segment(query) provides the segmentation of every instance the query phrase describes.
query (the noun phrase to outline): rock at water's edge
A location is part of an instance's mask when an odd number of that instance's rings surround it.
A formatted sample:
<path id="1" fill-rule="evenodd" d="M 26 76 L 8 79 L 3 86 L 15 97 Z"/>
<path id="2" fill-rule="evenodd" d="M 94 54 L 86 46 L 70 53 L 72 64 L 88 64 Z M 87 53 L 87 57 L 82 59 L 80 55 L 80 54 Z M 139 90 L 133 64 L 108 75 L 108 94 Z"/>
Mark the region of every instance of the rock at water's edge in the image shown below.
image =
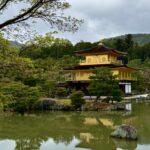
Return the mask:
<path id="1" fill-rule="evenodd" d="M 122 124 L 124 125 L 120 125 L 114 132 L 111 133 L 112 138 L 113 137 L 126 139 L 136 140 L 137 138 L 137 131 L 133 126 Z"/>

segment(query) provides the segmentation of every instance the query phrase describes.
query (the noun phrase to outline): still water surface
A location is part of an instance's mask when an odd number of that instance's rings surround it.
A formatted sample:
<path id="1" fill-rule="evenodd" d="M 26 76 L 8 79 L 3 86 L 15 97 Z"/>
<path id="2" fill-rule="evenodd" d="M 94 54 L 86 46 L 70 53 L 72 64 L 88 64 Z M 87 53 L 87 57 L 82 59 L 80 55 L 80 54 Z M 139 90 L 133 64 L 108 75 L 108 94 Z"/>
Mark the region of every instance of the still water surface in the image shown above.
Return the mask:
<path id="1" fill-rule="evenodd" d="M 51 112 L 45 113 L 33 114 L 22 116 L 14 114 L 0 114 L 0 150 L 150 150 L 150 104 L 143 103 L 133 104 L 133 111 L 131 112 L 87 112 Z M 138 141 L 128 141 L 124 140 L 114 139 L 109 136 L 110 134 L 116 126 L 124 123 L 134 125 L 138 130 L 139 137 Z"/>

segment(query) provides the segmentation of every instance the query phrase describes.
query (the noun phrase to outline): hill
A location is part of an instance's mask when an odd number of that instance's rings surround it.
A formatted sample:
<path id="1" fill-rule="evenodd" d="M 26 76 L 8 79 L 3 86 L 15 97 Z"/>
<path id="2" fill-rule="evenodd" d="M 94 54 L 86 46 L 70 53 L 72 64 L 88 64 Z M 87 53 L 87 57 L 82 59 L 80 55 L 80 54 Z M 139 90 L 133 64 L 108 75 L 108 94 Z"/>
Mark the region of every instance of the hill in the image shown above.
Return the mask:
<path id="1" fill-rule="evenodd" d="M 139 45 L 143 45 L 147 43 L 150 43 L 150 34 L 132 34 L 132 35 L 134 42 L 138 43 Z M 106 39 L 103 39 L 103 41 L 113 41 L 120 38 L 120 39 L 124 39 L 126 35 L 120 35 L 122 36 L 118 36 Z"/>
<path id="2" fill-rule="evenodd" d="M 12 47 L 16 47 L 19 48 L 23 45 L 22 44 L 16 41 L 8 41 L 10 42 Z"/>

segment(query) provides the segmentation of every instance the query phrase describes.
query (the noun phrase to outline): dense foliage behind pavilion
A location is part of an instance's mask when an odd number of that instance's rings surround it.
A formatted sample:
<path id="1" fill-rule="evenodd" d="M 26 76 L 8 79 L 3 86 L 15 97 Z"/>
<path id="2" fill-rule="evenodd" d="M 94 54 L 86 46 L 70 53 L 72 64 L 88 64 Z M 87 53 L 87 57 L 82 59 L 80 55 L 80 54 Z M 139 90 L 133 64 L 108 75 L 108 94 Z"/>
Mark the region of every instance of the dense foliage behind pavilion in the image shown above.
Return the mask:
<path id="1" fill-rule="evenodd" d="M 51 34 L 47 34 L 44 36 L 37 36 L 33 40 L 28 42 L 20 47 L 12 47 L 11 43 L 1 35 L 0 36 L 0 97 L 1 107 L 5 110 L 25 111 L 32 110 L 39 97 L 51 97 L 55 95 L 56 89 L 56 85 L 58 81 L 64 81 L 63 67 L 75 65 L 79 62 L 79 58 L 74 55 L 74 51 L 85 49 L 96 46 L 99 42 L 92 43 L 82 41 L 73 45 L 70 41 L 66 39 L 56 38 Z M 149 79 L 150 55 L 150 43 L 147 43 L 141 46 L 134 42 L 131 34 L 125 36 L 125 38 L 110 40 L 105 40 L 103 41 L 106 46 L 114 48 L 121 51 L 127 51 L 129 55 L 128 56 L 129 65 L 133 67 L 144 68 L 144 69 L 140 75 L 138 82 L 138 89 L 135 84 L 135 91 L 145 92 L 145 89 L 150 89 L 148 84 L 146 88 L 145 82 L 149 83 Z"/>

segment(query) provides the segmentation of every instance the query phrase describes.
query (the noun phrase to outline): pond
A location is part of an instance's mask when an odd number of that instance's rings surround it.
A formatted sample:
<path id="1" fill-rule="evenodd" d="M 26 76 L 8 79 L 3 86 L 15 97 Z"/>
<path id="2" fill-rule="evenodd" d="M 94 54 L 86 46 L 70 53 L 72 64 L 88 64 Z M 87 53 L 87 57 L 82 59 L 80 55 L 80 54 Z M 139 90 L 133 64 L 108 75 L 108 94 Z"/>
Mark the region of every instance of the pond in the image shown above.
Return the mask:
<path id="1" fill-rule="evenodd" d="M 16 114 L 12 114 L 0 113 L 0 150 L 135 150 L 150 150 L 150 104 L 146 103 L 136 103 L 138 104 L 133 104 L 133 108 L 132 112 L 77 112 L 53 112 L 30 114 L 22 116 Z M 137 141 L 131 141 L 111 138 L 109 135 L 113 131 L 116 126 L 121 124 L 129 124 L 134 126 L 138 129 L 138 133 L 139 137 Z"/>

